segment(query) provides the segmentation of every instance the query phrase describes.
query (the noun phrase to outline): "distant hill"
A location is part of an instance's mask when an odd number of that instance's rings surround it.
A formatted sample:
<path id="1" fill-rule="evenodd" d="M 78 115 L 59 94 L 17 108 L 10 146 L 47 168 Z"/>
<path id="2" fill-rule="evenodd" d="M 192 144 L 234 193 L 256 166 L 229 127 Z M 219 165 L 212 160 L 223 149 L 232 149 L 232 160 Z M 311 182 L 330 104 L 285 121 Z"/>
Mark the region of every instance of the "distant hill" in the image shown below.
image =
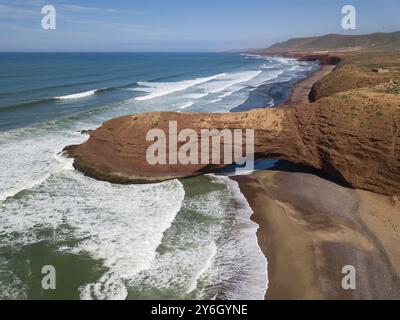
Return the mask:
<path id="1" fill-rule="evenodd" d="M 366 50 L 373 51 L 377 50 L 382 51 L 387 51 L 400 50 L 400 31 L 396 32 L 388 33 L 375 33 L 363 35 L 351 35 L 329 34 L 317 37 L 295 38 L 282 42 L 277 43 L 265 49 L 261 49 L 260 51 L 271 52 L 294 51 L 324 51 L 328 50 L 353 51 Z"/>

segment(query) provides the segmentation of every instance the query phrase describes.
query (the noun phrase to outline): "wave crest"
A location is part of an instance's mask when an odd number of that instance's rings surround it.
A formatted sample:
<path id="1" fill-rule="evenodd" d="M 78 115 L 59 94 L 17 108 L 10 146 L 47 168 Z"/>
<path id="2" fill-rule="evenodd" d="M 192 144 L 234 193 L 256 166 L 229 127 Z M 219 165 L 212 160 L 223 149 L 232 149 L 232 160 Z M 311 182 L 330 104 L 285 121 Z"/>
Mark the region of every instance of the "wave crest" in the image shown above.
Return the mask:
<path id="1" fill-rule="evenodd" d="M 62 99 L 60 100 L 69 99 L 77 99 L 87 97 L 93 95 L 97 92 L 104 89 L 94 89 L 96 90 L 91 90 L 83 92 L 72 94 L 56 97 L 54 98 L 57 99 Z"/>
<path id="2" fill-rule="evenodd" d="M 170 94 L 176 92 L 185 90 L 189 88 L 209 81 L 219 77 L 225 75 L 225 73 L 220 73 L 222 74 L 218 74 L 208 77 L 198 78 L 190 80 L 186 80 L 175 82 L 137 82 L 141 87 L 133 89 L 136 91 L 148 92 L 150 94 L 135 98 L 136 100 L 141 101 L 147 100 L 159 97 Z"/>

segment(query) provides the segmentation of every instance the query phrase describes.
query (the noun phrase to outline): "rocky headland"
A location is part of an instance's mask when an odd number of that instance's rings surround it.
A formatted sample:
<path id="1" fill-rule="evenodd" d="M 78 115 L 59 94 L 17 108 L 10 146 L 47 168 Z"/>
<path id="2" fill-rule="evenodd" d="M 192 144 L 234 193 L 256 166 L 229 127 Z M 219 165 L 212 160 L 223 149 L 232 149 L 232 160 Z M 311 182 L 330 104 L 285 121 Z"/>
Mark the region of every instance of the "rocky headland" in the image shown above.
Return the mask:
<path id="1" fill-rule="evenodd" d="M 353 187 L 388 195 L 400 194 L 400 108 L 397 94 L 380 86 L 373 88 L 351 90 L 320 99 L 313 103 L 288 108 L 256 109 L 246 112 L 221 114 L 157 112 L 125 116 L 105 122 L 101 127 L 89 133 L 90 137 L 84 144 L 66 147 L 67 154 L 74 158 L 74 167 L 86 174 L 101 180 L 123 183 L 155 182 L 178 177 L 186 177 L 217 170 L 223 165 L 179 164 L 149 164 L 146 158 L 146 150 L 153 143 L 146 140 L 146 134 L 153 127 L 169 132 L 169 121 L 177 121 L 178 129 L 191 128 L 195 130 L 200 140 L 200 129 L 254 129 L 254 159 L 270 158 L 281 159 L 319 169 L 331 175 L 339 178 Z"/>

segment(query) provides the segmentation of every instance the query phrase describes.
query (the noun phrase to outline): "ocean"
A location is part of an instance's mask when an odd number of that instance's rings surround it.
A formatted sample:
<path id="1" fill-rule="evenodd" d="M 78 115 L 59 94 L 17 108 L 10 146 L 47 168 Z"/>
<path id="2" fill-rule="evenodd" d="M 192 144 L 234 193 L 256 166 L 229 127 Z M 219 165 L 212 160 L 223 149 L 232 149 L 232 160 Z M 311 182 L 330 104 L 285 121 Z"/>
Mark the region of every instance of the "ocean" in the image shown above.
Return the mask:
<path id="1" fill-rule="evenodd" d="M 259 107 L 273 107 L 286 100 L 294 83 L 318 68 L 317 64 L 276 57 L 264 57 L 231 53 L 0 53 L 0 299 L 263 299 L 267 286 L 267 262 L 257 244 L 256 234 L 257 225 L 250 220 L 251 210 L 235 182 L 224 176 L 208 175 L 154 184 L 134 185 L 118 185 L 95 180 L 74 170 L 70 161 L 59 153 L 67 145 L 85 142 L 88 137 L 79 131 L 96 128 L 109 119 L 128 114 L 152 111 L 175 111 L 234 112 Z M 56 271 L 56 290 L 44 290 L 41 285 L 43 265 L 53 265 Z"/>

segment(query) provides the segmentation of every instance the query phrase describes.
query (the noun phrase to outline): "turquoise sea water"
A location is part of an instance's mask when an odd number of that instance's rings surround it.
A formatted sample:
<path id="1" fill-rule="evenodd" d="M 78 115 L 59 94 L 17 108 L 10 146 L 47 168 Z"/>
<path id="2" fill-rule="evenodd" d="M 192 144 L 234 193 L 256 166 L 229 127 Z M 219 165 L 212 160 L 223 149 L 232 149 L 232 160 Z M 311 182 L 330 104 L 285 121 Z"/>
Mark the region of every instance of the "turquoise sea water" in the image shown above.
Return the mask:
<path id="1" fill-rule="evenodd" d="M 312 63 L 301 63 L 291 59 L 248 56 L 231 53 L 68 53 L 0 53 L 0 298 L 7 299 L 27 298 L 122 299 L 170 298 L 183 299 L 227 298 L 262 299 L 266 288 L 266 261 L 257 245 L 255 234 L 257 226 L 249 220 L 250 210 L 234 182 L 224 177 L 206 176 L 146 185 L 116 185 L 91 179 L 72 169 L 71 161 L 58 154 L 64 146 L 85 141 L 88 137 L 78 132 L 84 129 L 94 129 L 108 119 L 127 114 L 158 110 L 223 112 L 244 110 L 254 107 L 271 107 L 285 100 L 294 82 L 318 67 Z M 41 286 L 43 264 L 56 267 L 56 290 L 44 290 Z"/>

